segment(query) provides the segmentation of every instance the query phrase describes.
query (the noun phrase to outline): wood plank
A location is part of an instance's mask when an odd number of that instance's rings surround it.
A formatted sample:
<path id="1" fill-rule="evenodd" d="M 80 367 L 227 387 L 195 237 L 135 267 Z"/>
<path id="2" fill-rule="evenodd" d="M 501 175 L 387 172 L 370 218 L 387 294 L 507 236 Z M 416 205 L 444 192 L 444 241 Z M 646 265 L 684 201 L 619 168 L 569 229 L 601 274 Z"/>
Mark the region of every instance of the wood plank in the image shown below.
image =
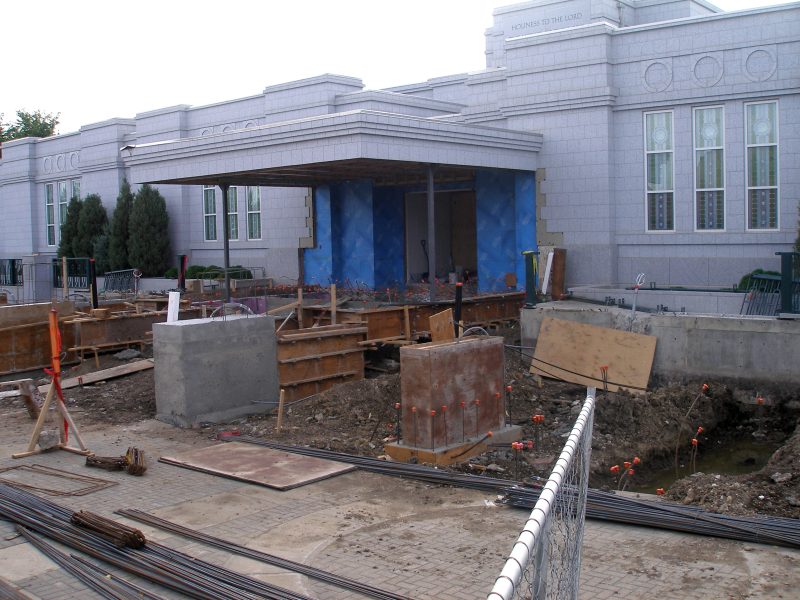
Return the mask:
<path id="1" fill-rule="evenodd" d="M 342 356 L 353 353 L 364 353 L 364 348 L 351 348 L 349 349 L 339 350 L 335 351 L 297 357 L 282 359 L 277 362 L 280 364 L 288 364 L 319 359 L 327 357 L 338 356 Z"/>
<path id="2" fill-rule="evenodd" d="M 281 386 L 291 387 L 300 385 L 334 379 L 347 377 L 358 374 L 358 370 L 352 370 L 338 373 L 323 375 L 295 381 L 289 381 L 285 382 L 281 381 Z"/>
<path id="3" fill-rule="evenodd" d="M 608 391 L 624 389 L 633 393 L 645 393 L 648 383 L 656 346 L 656 337 L 547 317 L 542 322 L 530 371 L 536 374 L 603 390 L 603 378 L 600 366 L 608 366 Z"/>
<path id="4" fill-rule="evenodd" d="M 454 340 L 455 336 L 454 330 L 453 315 L 452 309 L 448 309 L 439 313 L 433 315 L 429 318 L 432 342 L 442 342 Z"/>
<path id="5" fill-rule="evenodd" d="M 367 332 L 367 328 L 361 327 L 349 327 L 338 325 L 336 329 L 332 330 L 327 328 L 335 326 L 326 326 L 303 330 L 302 333 L 279 334 L 278 343 L 285 341 L 289 342 L 294 341 L 318 339 L 329 337 L 359 335 Z"/>
<path id="6" fill-rule="evenodd" d="M 80 384 L 86 385 L 114 378 L 153 368 L 155 364 L 151 358 L 138 361 L 87 374 L 83 376 L 66 379 L 61 382 L 62 389 L 67 389 L 79 386 Z M 43 392 L 50 388 L 49 384 L 44 386 L 40 386 L 39 390 Z"/>

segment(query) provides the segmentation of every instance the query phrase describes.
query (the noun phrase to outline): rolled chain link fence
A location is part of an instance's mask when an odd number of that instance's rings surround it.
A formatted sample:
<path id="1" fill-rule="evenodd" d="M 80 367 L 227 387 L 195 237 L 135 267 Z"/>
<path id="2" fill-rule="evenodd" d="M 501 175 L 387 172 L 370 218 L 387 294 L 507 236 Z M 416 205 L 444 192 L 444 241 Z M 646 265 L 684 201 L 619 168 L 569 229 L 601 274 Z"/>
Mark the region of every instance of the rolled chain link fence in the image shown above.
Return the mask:
<path id="1" fill-rule="evenodd" d="M 506 562 L 486 600 L 533 600 L 552 599 L 565 600 L 578 598 L 582 543 L 584 529 L 595 399 L 595 388 L 588 388 L 584 404 L 558 460 Z"/>

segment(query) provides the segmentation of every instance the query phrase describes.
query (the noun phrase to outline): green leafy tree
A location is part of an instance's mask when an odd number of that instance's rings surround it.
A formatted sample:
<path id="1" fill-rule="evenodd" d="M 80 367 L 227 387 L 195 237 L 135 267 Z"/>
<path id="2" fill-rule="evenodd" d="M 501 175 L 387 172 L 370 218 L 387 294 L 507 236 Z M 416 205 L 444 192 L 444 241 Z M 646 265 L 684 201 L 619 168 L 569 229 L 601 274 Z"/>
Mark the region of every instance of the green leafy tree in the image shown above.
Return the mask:
<path id="1" fill-rule="evenodd" d="M 125 178 L 121 184 L 116 206 L 111 221 L 108 244 L 109 270 L 117 270 L 131 268 L 128 254 L 129 222 L 134 199 L 129 182 Z"/>
<path id="2" fill-rule="evenodd" d="M 94 245 L 97 237 L 103 235 L 106 231 L 108 220 L 106 211 L 102 204 L 100 196 L 96 194 L 90 194 L 84 200 L 81 207 L 77 230 L 77 235 L 72 245 L 73 257 L 94 257 Z"/>
<path id="3" fill-rule="evenodd" d="M 61 227 L 61 233 L 58 254 L 59 258 L 64 257 L 75 257 L 74 244 L 78 236 L 78 227 L 82 205 L 82 201 L 77 197 L 73 197 L 68 204 L 66 218 Z"/>
<path id="4" fill-rule="evenodd" d="M 60 113 L 55 115 L 37 110 L 33 112 L 29 112 L 22 110 L 16 111 L 17 119 L 15 123 L 2 123 L 2 115 L 0 115 L 0 143 L 11 140 L 27 137 L 47 137 L 53 135 L 56 127 L 59 121 Z"/>
<path id="5" fill-rule="evenodd" d="M 140 269 L 145 276 L 161 277 L 170 265 L 170 244 L 168 227 L 169 221 L 165 200 L 157 190 L 148 185 L 144 185 L 135 195 L 129 221 L 128 255 L 131 266 Z"/>

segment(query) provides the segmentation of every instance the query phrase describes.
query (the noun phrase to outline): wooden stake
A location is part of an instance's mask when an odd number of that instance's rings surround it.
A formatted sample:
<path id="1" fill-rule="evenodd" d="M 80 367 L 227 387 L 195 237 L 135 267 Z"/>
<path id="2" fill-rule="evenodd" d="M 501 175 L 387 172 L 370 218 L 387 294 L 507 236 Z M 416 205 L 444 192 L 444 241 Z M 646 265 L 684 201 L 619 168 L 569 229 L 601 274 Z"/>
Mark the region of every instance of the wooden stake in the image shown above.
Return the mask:
<path id="1" fill-rule="evenodd" d="M 337 324 L 337 307 L 336 284 L 331 284 L 331 324 L 333 325 Z"/>
<path id="2" fill-rule="evenodd" d="M 299 286 L 297 291 L 298 295 L 297 317 L 299 329 L 304 329 L 304 312 L 302 307 L 303 305 L 303 288 Z"/>
<path id="3" fill-rule="evenodd" d="M 279 434 L 282 428 L 284 413 L 285 391 L 282 387 L 280 390 L 278 410 L 277 424 L 276 429 Z"/>
<path id="4" fill-rule="evenodd" d="M 403 306 L 404 320 L 404 332 L 406 340 L 411 341 L 411 327 L 409 309 L 410 308 L 406 305 Z"/>

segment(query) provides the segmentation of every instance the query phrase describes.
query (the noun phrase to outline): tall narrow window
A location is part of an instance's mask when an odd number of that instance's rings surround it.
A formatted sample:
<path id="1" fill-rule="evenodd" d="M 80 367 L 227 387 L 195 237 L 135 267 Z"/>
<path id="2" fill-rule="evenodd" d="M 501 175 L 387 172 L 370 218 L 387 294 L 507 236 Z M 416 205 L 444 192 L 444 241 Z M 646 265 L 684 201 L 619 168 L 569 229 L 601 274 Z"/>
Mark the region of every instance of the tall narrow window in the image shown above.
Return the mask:
<path id="1" fill-rule="evenodd" d="M 60 225 L 62 225 L 66 222 L 68 201 L 69 201 L 67 190 L 67 181 L 59 181 L 58 184 L 58 197 L 60 221 Z"/>
<path id="2" fill-rule="evenodd" d="M 700 230 L 716 230 L 725 228 L 724 176 L 725 172 L 724 151 L 724 111 L 722 107 L 709 107 L 694 109 L 695 186 L 695 229 Z"/>
<path id="3" fill-rule="evenodd" d="M 645 125 L 647 224 L 647 231 L 669 231 L 674 230 L 673 143 L 673 115 L 671 111 L 645 114 Z"/>
<path id="4" fill-rule="evenodd" d="M 203 191 L 204 225 L 204 237 L 205 241 L 213 241 L 217 240 L 216 216 L 215 188 L 212 186 L 204 186 Z"/>
<path id="5" fill-rule="evenodd" d="M 260 187 L 247 187 L 247 236 L 249 240 L 261 240 L 261 208 Z"/>
<path id="6" fill-rule="evenodd" d="M 232 186 L 228 189 L 227 208 L 229 223 L 228 238 L 231 240 L 238 240 L 238 187 Z"/>
<path id="7" fill-rule="evenodd" d="M 54 195 L 54 184 L 50 183 L 45 185 L 45 202 L 46 232 L 47 246 L 56 246 L 56 237 Z"/>
<path id="8" fill-rule="evenodd" d="M 777 229 L 779 209 L 778 190 L 778 120 L 777 101 L 745 104 L 746 116 L 747 190 L 748 229 Z"/>
<path id="9" fill-rule="evenodd" d="M 70 181 L 71 187 L 71 193 L 70 198 L 76 198 L 80 199 L 80 179 L 74 179 Z"/>

